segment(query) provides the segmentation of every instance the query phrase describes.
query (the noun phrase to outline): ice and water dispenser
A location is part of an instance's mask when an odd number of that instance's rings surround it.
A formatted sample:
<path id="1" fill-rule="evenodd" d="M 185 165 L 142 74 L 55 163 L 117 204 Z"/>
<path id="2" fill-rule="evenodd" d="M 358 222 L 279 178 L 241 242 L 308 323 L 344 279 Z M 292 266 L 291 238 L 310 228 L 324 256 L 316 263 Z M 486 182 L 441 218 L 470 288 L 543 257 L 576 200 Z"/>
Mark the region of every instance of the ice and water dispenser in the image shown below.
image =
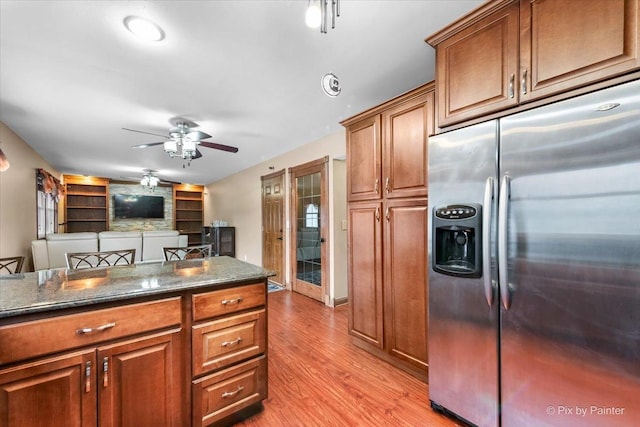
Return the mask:
<path id="1" fill-rule="evenodd" d="M 432 267 L 435 271 L 452 276 L 475 278 L 482 276 L 482 251 L 481 247 L 482 233 L 482 221 L 481 204 L 453 204 L 434 208 L 432 224 L 433 248 L 433 258 Z"/>

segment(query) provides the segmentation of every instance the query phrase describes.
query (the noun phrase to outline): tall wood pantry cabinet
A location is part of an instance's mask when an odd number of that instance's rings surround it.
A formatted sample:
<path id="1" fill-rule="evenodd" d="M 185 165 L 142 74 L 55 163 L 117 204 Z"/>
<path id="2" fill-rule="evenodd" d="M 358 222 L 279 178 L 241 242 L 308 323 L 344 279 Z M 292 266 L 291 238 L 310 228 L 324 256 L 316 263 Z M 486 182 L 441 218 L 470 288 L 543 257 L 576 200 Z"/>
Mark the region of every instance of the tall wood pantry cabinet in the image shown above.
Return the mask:
<path id="1" fill-rule="evenodd" d="M 428 298 L 427 277 L 428 269 L 427 248 L 428 217 L 427 196 L 428 135 L 434 131 L 434 84 L 429 83 L 342 122 L 346 129 L 347 141 L 348 253 L 349 332 L 355 344 L 426 381 L 428 367 L 427 354 Z"/>
<path id="2" fill-rule="evenodd" d="M 436 48 L 436 74 L 438 114 L 438 125 L 442 127 L 494 112 L 624 74 L 640 68 L 640 28 L 637 21 L 640 11 L 640 0 L 491 0 L 427 39 L 428 43 Z"/>

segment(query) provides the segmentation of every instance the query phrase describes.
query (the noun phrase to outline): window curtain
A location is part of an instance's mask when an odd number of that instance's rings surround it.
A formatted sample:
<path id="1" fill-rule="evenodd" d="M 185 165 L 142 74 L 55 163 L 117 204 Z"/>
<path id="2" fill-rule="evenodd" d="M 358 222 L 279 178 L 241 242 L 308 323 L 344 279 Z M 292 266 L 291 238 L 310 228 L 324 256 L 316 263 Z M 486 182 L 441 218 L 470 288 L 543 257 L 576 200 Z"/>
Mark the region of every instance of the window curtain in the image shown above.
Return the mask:
<path id="1" fill-rule="evenodd" d="M 65 190 L 64 185 L 50 173 L 43 169 L 36 169 L 37 211 L 37 239 L 45 238 L 47 234 L 56 233 L 58 225 L 58 204 L 60 197 L 64 196 Z"/>

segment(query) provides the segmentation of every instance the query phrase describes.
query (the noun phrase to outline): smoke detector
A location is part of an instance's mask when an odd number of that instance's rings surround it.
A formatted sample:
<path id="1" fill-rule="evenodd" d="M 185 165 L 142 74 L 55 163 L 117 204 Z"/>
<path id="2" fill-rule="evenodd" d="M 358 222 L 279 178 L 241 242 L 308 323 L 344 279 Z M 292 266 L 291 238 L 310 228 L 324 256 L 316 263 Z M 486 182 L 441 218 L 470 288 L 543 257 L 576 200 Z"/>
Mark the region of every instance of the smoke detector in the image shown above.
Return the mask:
<path id="1" fill-rule="evenodd" d="M 322 77 L 321 81 L 321 85 L 323 90 L 326 95 L 333 98 L 340 94 L 341 90 L 339 82 L 338 77 L 331 73 L 327 73 Z"/>

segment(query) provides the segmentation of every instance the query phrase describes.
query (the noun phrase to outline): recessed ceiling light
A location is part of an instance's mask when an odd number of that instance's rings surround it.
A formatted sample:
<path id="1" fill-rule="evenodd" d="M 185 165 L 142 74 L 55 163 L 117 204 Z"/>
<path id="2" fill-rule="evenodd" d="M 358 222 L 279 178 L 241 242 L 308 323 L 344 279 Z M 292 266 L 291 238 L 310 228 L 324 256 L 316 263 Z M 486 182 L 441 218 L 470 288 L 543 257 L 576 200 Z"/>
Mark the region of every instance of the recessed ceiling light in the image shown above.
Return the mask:
<path id="1" fill-rule="evenodd" d="M 136 16 L 127 16 L 124 20 L 124 25 L 132 34 L 141 39 L 147 41 L 160 41 L 164 39 L 165 35 L 163 30 L 158 25 L 147 19 Z"/>

